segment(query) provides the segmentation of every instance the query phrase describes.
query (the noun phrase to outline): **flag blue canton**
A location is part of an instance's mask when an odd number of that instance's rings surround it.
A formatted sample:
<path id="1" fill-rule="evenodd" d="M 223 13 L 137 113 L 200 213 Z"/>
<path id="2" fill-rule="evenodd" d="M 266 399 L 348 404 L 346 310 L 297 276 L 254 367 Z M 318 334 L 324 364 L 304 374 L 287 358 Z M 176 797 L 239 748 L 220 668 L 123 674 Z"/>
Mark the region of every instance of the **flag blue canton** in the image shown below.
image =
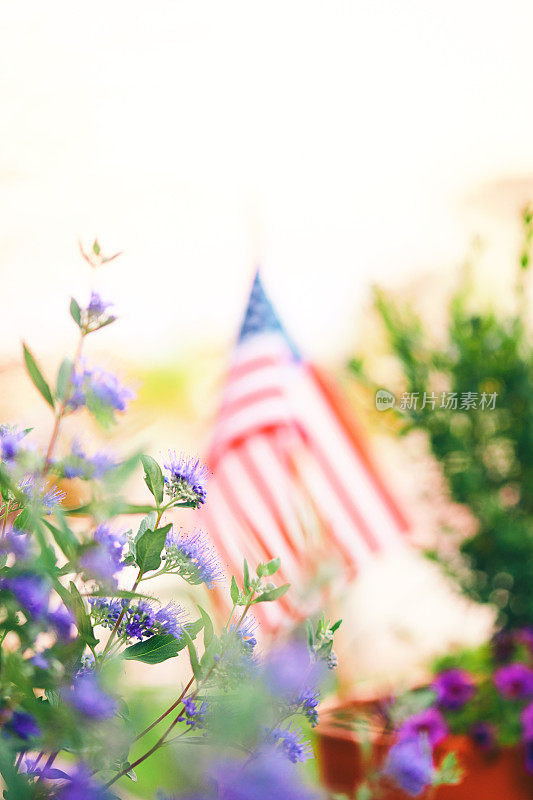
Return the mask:
<path id="1" fill-rule="evenodd" d="M 299 358 L 299 353 L 281 323 L 264 289 L 259 273 L 258 271 L 255 276 L 248 304 L 238 338 L 238 342 L 244 341 L 252 336 L 263 333 L 279 333 L 286 341 L 295 358 Z"/>

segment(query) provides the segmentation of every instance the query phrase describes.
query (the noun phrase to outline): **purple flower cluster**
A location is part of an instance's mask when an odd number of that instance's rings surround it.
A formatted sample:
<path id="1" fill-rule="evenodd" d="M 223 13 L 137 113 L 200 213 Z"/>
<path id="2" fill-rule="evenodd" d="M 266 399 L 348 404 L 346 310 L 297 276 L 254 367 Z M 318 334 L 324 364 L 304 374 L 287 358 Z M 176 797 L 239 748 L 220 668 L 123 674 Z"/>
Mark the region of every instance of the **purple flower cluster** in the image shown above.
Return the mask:
<path id="1" fill-rule="evenodd" d="M 502 667 L 497 670 L 494 676 L 494 683 L 499 692 L 507 699 L 525 699 L 533 694 L 533 670 L 521 662 L 516 662 Z"/>
<path id="2" fill-rule="evenodd" d="M 312 727 L 315 727 L 319 722 L 317 707 L 320 700 L 320 693 L 312 687 L 310 687 L 303 690 L 298 700 L 298 706 L 301 711 L 308 720 Z"/>
<path id="3" fill-rule="evenodd" d="M 95 720 L 107 719 L 111 717 L 115 714 L 117 706 L 115 700 L 102 690 L 99 684 L 95 673 L 90 671 L 83 671 L 75 676 L 69 689 L 64 692 L 65 700 L 74 708 L 85 716 Z"/>
<path id="4" fill-rule="evenodd" d="M 127 540 L 124 534 L 111 531 L 105 524 L 100 524 L 94 532 L 94 540 L 80 558 L 80 565 L 89 576 L 104 582 L 114 582 L 116 573 L 123 567 L 123 551 Z"/>
<path id="5" fill-rule="evenodd" d="M 302 738 L 301 732 L 293 730 L 289 726 L 286 728 L 277 727 L 267 733 L 267 743 L 276 745 L 279 750 L 293 763 L 304 762 L 313 756 L 312 750 L 308 741 Z"/>
<path id="6" fill-rule="evenodd" d="M 68 777 L 68 779 L 57 794 L 58 800 L 111 800 L 111 796 L 105 788 L 91 777 L 91 771 L 85 764 L 79 764 L 75 769 Z"/>
<path id="7" fill-rule="evenodd" d="M 104 452 L 97 452 L 91 457 L 87 456 L 79 442 L 75 440 L 72 444 L 71 452 L 61 463 L 61 467 L 66 478 L 69 479 L 80 477 L 84 479 L 99 479 L 116 466 L 114 459 Z"/>
<path id="8" fill-rule="evenodd" d="M 271 650 L 264 661 L 262 669 L 264 682 L 272 694 L 294 705 L 299 705 L 299 699 L 302 693 L 313 686 L 317 686 L 323 678 L 325 669 L 321 663 L 312 661 L 308 649 L 305 644 L 295 641 Z"/>
<path id="9" fill-rule="evenodd" d="M 390 749 L 385 766 L 384 773 L 398 786 L 405 792 L 412 796 L 419 796 L 431 782 L 433 777 L 434 771 L 431 749 L 423 737 L 414 737 L 416 738 L 401 739 Z"/>
<path id="10" fill-rule="evenodd" d="M 0 425 L 0 459 L 8 463 L 14 461 L 20 449 L 20 442 L 26 435 L 26 431 L 21 431 L 15 426 L 4 425 Z"/>
<path id="11" fill-rule="evenodd" d="M 157 634 L 170 634 L 179 640 L 183 635 L 183 626 L 180 619 L 182 611 L 179 607 L 171 603 L 155 611 L 152 605 L 144 600 L 134 603 L 126 599 L 90 598 L 94 623 L 113 629 L 122 611 L 125 611 L 116 634 L 126 640 L 137 639 L 139 641 Z"/>
<path id="12" fill-rule="evenodd" d="M 50 594 L 50 586 L 47 580 L 41 576 L 34 573 L 21 573 L 12 577 L 4 578 L 0 584 L 1 588 L 9 590 L 14 596 L 30 617 L 39 620 L 44 619 L 48 613 Z"/>
<path id="13" fill-rule="evenodd" d="M 123 386 L 115 375 L 99 367 L 88 367 L 84 364 L 81 370 L 74 374 L 71 381 L 72 389 L 67 405 L 70 410 L 76 410 L 90 402 L 92 398 L 96 398 L 97 402 L 109 410 L 122 412 L 126 410 L 128 402 L 134 397 L 134 393 L 128 388 Z"/>
<path id="14" fill-rule="evenodd" d="M 54 628 L 59 639 L 65 642 L 71 639 L 72 627 L 75 622 L 74 614 L 64 605 L 61 605 L 48 613 L 48 619 L 53 628 Z"/>
<path id="15" fill-rule="evenodd" d="M 0 555 L 4 555 L 13 554 L 19 562 L 27 559 L 31 551 L 31 547 L 30 538 L 28 534 L 22 531 L 12 530 L 6 532 L 0 539 Z"/>
<path id="16" fill-rule="evenodd" d="M 185 721 L 187 726 L 190 726 L 191 729 L 200 728 L 204 727 L 205 717 L 208 706 L 206 701 L 204 700 L 199 704 L 195 701 L 194 696 L 191 695 L 183 700 L 183 708 L 178 718 L 180 722 Z"/>
<path id="17" fill-rule="evenodd" d="M 40 575 L 30 572 L 16 574 L 12 577 L 3 578 L 0 584 L 0 588 L 11 592 L 22 607 L 26 615 L 32 620 L 50 625 L 55 631 L 59 639 L 66 641 L 70 638 L 72 627 L 75 621 L 73 615 L 63 604 L 50 611 L 50 585 L 47 580 Z"/>
<path id="18" fill-rule="evenodd" d="M 249 655 L 252 655 L 257 643 L 256 632 L 257 634 L 257 621 L 252 617 L 248 615 L 239 626 L 234 625 L 229 629 L 233 632 L 235 632 L 239 640 Z"/>
<path id="19" fill-rule="evenodd" d="M 31 738 L 37 737 L 41 735 L 41 731 L 36 721 L 34 716 L 24 711 L 15 711 L 12 715 L 7 726 L 23 741 L 27 741 Z"/>
<path id="20" fill-rule="evenodd" d="M 303 783 L 297 771 L 276 747 L 271 750 L 267 748 L 245 762 L 227 759 L 214 766 L 210 771 L 210 777 L 216 788 L 215 792 L 207 794 L 204 798 L 218 798 L 218 800 L 275 800 L 317 800 L 318 795 Z M 201 795 L 197 800 L 204 800 Z"/>
<path id="21" fill-rule="evenodd" d="M 206 496 L 206 482 L 209 474 L 206 466 L 198 460 L 179 456 L 174 452 L 169 452 L 168 459 L 164 467 L 170 474 L 164 477 L 165 485 L 168 496 L 177 502 L 197 508 L 205 502 Z"/>
<path id="22" fill-rule="evenodd" d="M 443 707 L 452 710 L 456 710 L 462 708 L 475 694 L 476 688 L 473 680 L 469 673 L 462 669 L 450 669 L 439 674 L 434 682 L 432 687 L 435 691 L 437 696 L 437 702 Z"/>
<path id="23" fill-rule="evenodd" d="M 27 475 L 20 483 L 19 488 L 27 497 L 33 501 L 42 505 L 44 511 L 49 514 L 53 511 L 53 509 L 63 501 L 66 496 L 65 492 L 61 491 L 55 486 L 48 488 L 48 484 L 37 478 L 33 475 Z"/>
<path id="24" fill-rule="evenodd" d="M 180 533 L 176 535 L 171 529 L 167 537 L 165 547 L 167 566 L 174 565 L 178 568 L 178 573 L 187 581 L 194 584 L 205 583 L 210 589 L 221 579 L 222 575 L 217 555 L 203 532 L 197 531 L 187 534 Z"/>
<path id="25" fill-rule="evenodd" d="M 81 317 L 82 326 L 89 332 L 97 330 L 105 325 L 109 324 L 114 321 L 116 317 L 108 313 L 108 309 L 115 304 L 103 301 L 100 295 L 92 290 L 89 303 L 86 308 L 82 310 Z"/>

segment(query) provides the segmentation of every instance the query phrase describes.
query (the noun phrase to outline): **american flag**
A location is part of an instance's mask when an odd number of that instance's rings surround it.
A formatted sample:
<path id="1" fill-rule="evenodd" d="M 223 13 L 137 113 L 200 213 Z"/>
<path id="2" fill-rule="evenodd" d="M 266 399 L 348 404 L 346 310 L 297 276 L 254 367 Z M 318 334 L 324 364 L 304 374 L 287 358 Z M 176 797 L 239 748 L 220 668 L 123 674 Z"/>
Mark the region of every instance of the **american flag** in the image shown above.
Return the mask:
<path id="1" fill-rule="evenodd" d="M 330 563 L 348 580 L 376 553 L 399 545 L 408 526 L 403 514 L 374 467 L 364 439 L 342 397 L 320 371 L 304 361 L 284 329 L 267 296 L 257 272 L 233 355 L 207 460 L 211 475 L 203 519 L 230 573 L 241 574 L 244 555 L 252 567 L 277 556 L 281 557 L 280 582 L 290 582 L 295 589 L 278 602 L 255 605 L 262 623 L 274 630 L 312 610 L 305 604 L 306 591 L 325 564 Z"/>

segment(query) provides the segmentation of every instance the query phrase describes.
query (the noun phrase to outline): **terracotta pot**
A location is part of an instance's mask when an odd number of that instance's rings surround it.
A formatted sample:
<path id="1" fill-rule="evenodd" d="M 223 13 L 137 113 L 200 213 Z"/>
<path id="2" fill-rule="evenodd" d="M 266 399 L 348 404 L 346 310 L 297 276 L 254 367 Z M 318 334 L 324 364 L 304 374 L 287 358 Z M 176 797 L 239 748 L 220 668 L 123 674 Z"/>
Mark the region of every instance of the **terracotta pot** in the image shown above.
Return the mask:
<path id="1" fill-rule="evenodd" d="M 436 749 L 435 758 L 438 764 L 448 752 L 454 752 L 463 771 L 463 778 L 460 784 L 453 786 L 442 786 L 435 790 L 429 790 L 420 797 L 435 800 L 533 800 L 533 778 L 525 770 L 523 749 L 519 746 L 503 749 L 493 755 L 484 754 L 467 736 L 450 736 Z M 321 778 L 325 787 L 332 792 L 346 793 L 352 798 L 357 787 L 371 770 L 380 769 L 393 740 L 387 736 L 377 733 L 366 757 L 355 732 L 345 729 L 326 725 L 317 727 L 317 740 Z M 383 781 L 383 791 L 379 800 L 406 800 L 407 795 Z"/>

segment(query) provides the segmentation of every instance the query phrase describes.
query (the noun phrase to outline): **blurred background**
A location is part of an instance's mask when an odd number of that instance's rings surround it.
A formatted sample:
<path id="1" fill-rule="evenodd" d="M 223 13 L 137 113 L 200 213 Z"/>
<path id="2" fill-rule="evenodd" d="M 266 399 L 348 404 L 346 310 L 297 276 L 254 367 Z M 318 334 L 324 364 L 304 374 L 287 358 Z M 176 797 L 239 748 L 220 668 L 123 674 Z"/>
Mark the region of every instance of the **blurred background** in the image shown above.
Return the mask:
<path id="1" fill-rule="evenodd" d="M 464 508 L 453 507 L 422 439 L 399 440 L 373 407 L 373 396 L 361 388 L 346 364 L 359 351 L 374 361 L 381 384 L 396 389 L 396 374 L 383 352 L 383 332 L 372 309 L 372 284 L 414 300 L 436 337 L 446 329 L 446 305 L 466 261 L 474 272 L 476 301 L 512 313 L 515 266 L 524 241 L 519 212 L 533 197 L 533 119 L 530 100 L 532 5 L 512 0 L 504 8 L 475 0 L 438 5 L 425 2 L 182 2 L 175 0 L 78 4 L 53 0 L 5 5 L 1 11 L 0 284 L 0 421 L 39 428 L 46 439 L 50 422 L 22 369 L 20 339 L 25 339 L 49 373 L 75 345 L 75 331 L 67 312 L 70 295 L 85 299 L 93 287 L 113 301 L 120 321 L 98 339 L 90 354 L 137 388 L 138 399 L 113 440 L 125 451 L 149 444 L 154 451 L 169 446 L 202 455 L 207 447 L 229 359 L 257 264 L 261 264 L 263 281 L 283 321 L 305 356 L 335 375 L 367 431 L 384 476 L 408 512 L 418 541 L 426 544 L 440 535 L 442 515 L 461 514 L 459 526 L 472 526 Z M 491 629 L 496 612 L 461 599 L 436 569 L 413 551 L 375 563 L 345 594 L 343 614 L 349 619 L 340 642 L 341 682 L 348 693 L 357 682 L 413 681 L 430 656 L 452 645 L 482 641 Z M 79 254 L 79 242 L 88 249 L 96 236 L 106 254 L 123 253 L 104 268 L 91 272 Z"/>

